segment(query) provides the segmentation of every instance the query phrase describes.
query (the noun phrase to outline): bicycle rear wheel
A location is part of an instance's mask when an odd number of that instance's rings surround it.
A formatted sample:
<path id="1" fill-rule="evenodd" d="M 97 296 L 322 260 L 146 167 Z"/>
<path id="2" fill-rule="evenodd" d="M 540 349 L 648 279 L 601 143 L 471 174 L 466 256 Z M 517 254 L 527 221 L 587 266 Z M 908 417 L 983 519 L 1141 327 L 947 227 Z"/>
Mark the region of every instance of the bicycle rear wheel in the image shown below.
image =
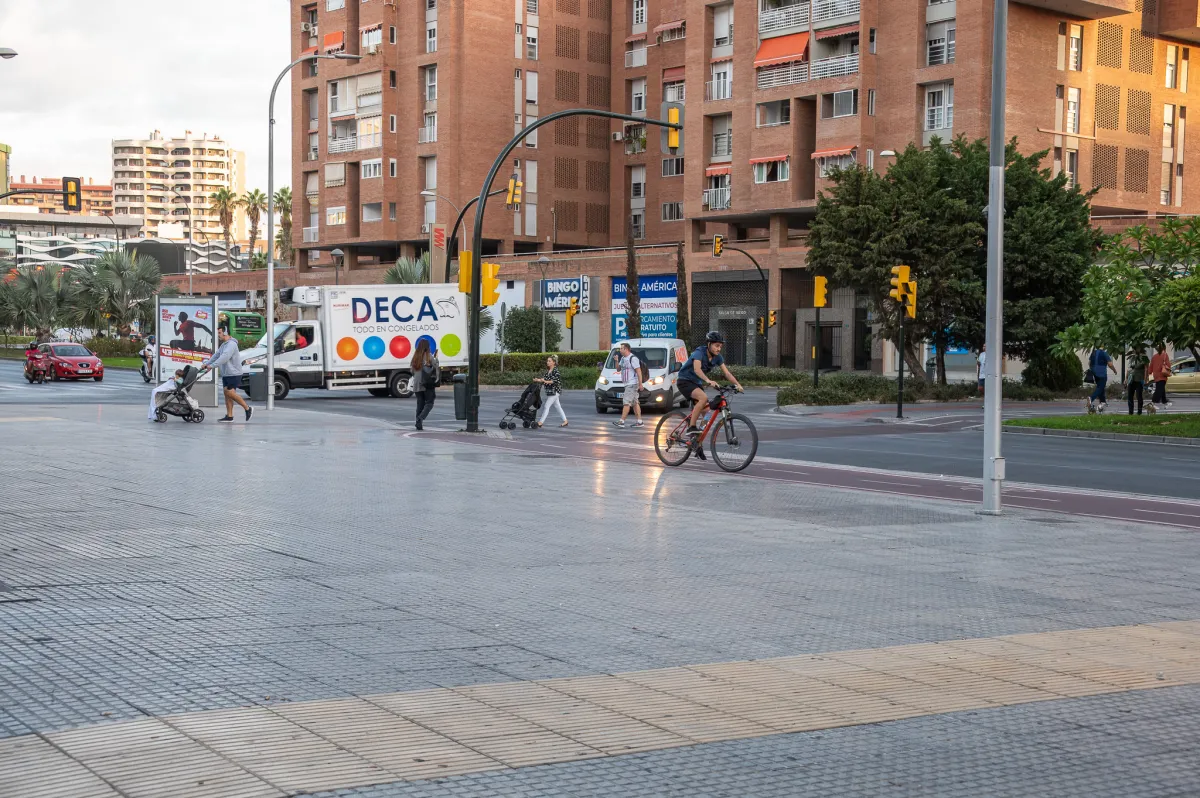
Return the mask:
<path id="1" fill-rule="evenodd" d="M 756 455 L 758 440 L 757 431 L 750 419 L 740 414 L 732 414 L 725 418 L 719 420 L 712 430 L 710 449 L 714 460 L 721 469 L 728 472 L 738 472 L 749 466 Z"/>
<path id="2" fill-rule="evenodd" d="M 691 451 L 684 433 L 687 427 L 687 423 L 690 413 L 682 410 L 674 410 L 663 416 L 655 427 L 655 452 L 661 462 L 668 466 L 680 466 L 689 458 Z"/>

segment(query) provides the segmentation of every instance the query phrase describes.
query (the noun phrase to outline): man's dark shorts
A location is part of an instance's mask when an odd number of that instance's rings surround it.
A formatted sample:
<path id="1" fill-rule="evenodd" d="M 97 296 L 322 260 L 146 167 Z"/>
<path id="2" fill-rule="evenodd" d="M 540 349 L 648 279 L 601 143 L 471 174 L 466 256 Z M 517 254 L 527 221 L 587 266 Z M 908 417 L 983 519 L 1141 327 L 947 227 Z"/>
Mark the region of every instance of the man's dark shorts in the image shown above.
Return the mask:
<path id="1" fill-rule="evenodd" d="M 695 390 L 702 387 L 701 385 L 689 381 L 679 380 L 677 382 L 677 388 L 683 397 L 690 402 L 692 394 Z"/>
<path id="2" fill-rule="evenodd" d="M 226 376 L 222 377 L 222 384 L 225 390 L 236 390 L 240 387 L 242 379 L 240 375 L 234 376 Z"/>

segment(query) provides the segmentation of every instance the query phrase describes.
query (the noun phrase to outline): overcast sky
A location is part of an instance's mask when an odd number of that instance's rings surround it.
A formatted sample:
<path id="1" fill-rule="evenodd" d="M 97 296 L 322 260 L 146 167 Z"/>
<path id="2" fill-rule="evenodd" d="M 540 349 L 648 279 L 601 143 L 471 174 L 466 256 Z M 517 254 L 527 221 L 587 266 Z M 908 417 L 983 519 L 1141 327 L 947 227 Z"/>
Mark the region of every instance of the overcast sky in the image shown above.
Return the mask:
<path id="1" fill-rule="evenodd" d="M 0 0 L 0 46 L 18 51 L 18 57 L 0 61 L 0 142 L 13 147 L 11 171 L 16 177 L 79 175 L 105 184 L 111 180 L 111 139 L 145 137 L 156 128 L 168 137 L 190 131 L 219 135 L 247 156 L 247 188 L 267 188 L 267 104 L 272 82 L 290 59 L 287 0 Z M 276 97 L 276 186 L 290 184 L 290 124 L 289 81 L 285 78 Z"/>

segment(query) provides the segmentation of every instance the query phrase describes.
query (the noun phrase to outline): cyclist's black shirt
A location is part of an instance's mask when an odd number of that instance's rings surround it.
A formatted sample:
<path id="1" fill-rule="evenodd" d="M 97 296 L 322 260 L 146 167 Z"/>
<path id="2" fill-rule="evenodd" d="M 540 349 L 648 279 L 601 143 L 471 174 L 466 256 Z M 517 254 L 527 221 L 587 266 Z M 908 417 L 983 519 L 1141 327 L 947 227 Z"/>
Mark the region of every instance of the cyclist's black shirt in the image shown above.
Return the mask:
<path id="1" fill-rule="evenodd" d="M 694 370 L 694 361 L 699 360 L 701 364 L 701 369 L 706 375 L 713 369 L 720 366 L 724 363 L 723 356 L 718 354 L 714 357 L 709 356 L 707 344 L 698 348 L 692 352 L 687 361 L 678 373 L 677 380 L 698 385 L 702 384 L 703 380 Z"/>

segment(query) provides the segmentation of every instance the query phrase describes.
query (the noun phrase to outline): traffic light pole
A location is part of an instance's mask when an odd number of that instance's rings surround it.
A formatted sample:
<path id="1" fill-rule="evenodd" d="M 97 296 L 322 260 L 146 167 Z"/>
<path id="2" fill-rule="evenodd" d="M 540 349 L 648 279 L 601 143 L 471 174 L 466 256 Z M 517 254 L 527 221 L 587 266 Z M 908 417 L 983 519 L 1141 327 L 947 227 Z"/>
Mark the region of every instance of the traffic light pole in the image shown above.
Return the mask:
<path id="1" fill-rule="evenodd" d="M 820 337 L 821 330 L 820 323 L 820 306 L 815 306 L 814 344 L 812 349 L 813 363 L 813 388 L 817 388 L 819 380 L 819 359 Z"/>
<path id="2" fill-rule="evenodd" d="M 898 382 L 898 394 L 897 419 L 903 419 L 903 399 L 905 367 L 904 346 L 904 319 L 907 314 L 903 304 L 901 304 L 899 315 L 898 354 L 899 363 Z"/>
<path id="3" fill-rule="evenodd" d="M 467 385 L 468 399 L 466 432 L 479 432 L 478 420 L 480 400 L 479 389 L 479 371 L 480 359 L 478 330 L 481 310 L 483 222 L 489 193 L 494 180 L 516 146 L 530 133 L 542 126 L 559 119 L 575 116 L 589 116 L 614 119 L 678 130 L 682 130 L 683 125 L 651 118 L 613 112 L 588 109 L 569 109 L 545 116 L 528 125 L 512 138 L 496 157 L 486 177 L 477 200 L 479 206 L 474 219 L 471 251 L 476 261 L 471 276 L 470 311 L 470 330 L 468 342 L 468 366 Z"/>
<path id="4" fill-rule="evenodd" d="M 459 250 L 457 243 L 457 238 L 459 229 L 467 211 L 478 201 L 479 197 L 473 197 L 466 203 L 460 211 L 447 241 L 447 253 L 451 252 L 452 244 L 455 257 L 457 257 Z M 445 269 L 445 277 L 444 282 L 449 283 L 450 281 L 451 256 L 447 254 Z M 488 196 L 495 196 L 506 192 L 504 188 L 489 192 Z"/>

